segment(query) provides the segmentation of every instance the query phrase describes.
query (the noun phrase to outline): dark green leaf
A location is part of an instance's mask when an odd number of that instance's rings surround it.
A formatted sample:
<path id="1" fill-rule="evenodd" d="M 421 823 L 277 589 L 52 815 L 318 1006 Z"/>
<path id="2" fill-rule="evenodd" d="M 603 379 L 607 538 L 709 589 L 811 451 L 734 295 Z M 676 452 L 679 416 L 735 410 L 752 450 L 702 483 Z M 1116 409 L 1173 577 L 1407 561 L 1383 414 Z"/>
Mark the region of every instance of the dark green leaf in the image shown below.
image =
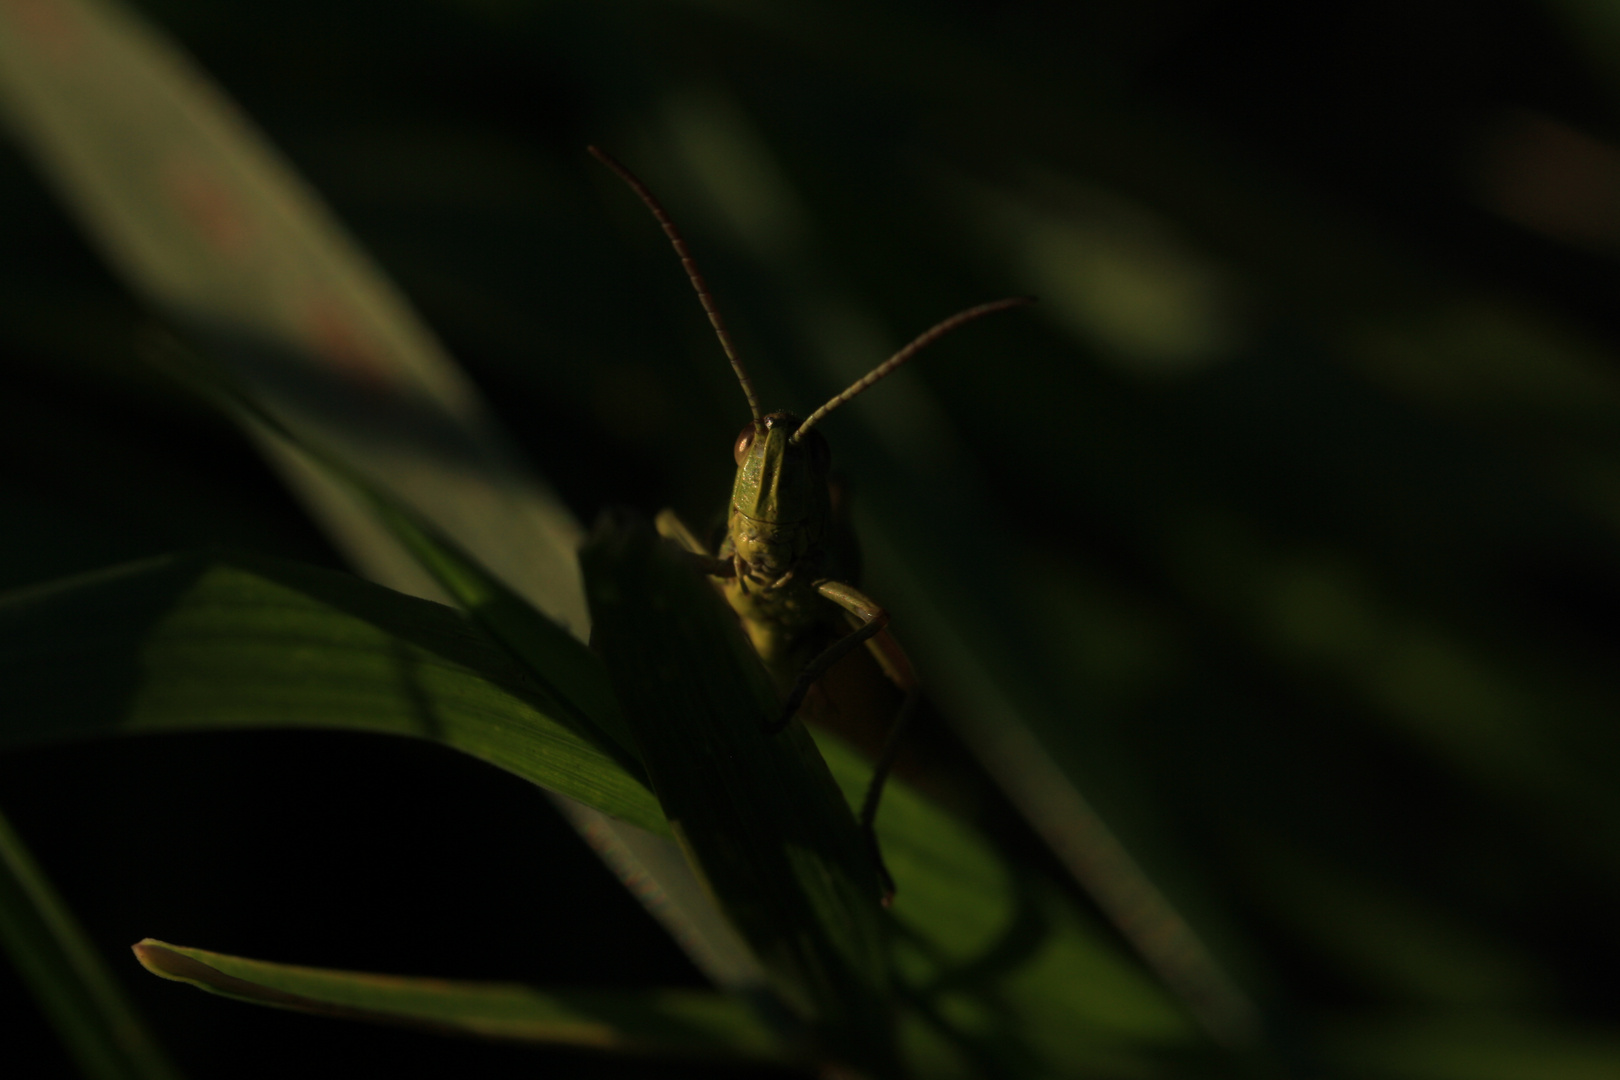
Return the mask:
<path id="1" fill-rule="evenodd" d="M 658 832 L 667 828 L 652 793 L 597 747 L 549 714 L 522 669 L 453 610 L 330 571 L 245 555 L 198 554 L 154 560 L 0 597 L 0 681 L 11 703 L 0 723 L 0 738 L 11 744 L 77 735 L 196 729 L 311 727 L 405 735 L 442 742 L 632 823 Z"/>
<path id="2" fill-rule="evenodd" d="M 518 595 L 445 534 L 338 457 L 295 433 L 208 362 L 177 349 L 171 358 L 180 374 L 215 399 L 249 430 L 253 430 L 315 467 L 361 505 L 446 593 L 526 667 L 554 717 L 609 752 L 632 774 L 644 781 L 634 748 L 601 664 L 578 639 Z"/>

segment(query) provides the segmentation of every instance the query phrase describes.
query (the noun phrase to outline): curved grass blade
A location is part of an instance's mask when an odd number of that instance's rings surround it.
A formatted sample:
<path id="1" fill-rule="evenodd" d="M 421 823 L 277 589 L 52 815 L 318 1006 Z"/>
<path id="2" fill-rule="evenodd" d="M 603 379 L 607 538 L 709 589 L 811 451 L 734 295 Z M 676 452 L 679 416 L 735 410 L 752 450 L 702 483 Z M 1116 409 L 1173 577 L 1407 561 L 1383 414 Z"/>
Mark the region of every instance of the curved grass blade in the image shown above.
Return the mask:
<path id="1" fill-rule="evenodd" d="M 447 1034 L 571 1045 L 623 1054 L 716 1060 L 740 1064 L 794 1064 L 793 1058 L 766 1023 L 739 999 L 707 991 L 543 989 L 510 983 L 470 982 L 362 973 L 280 964 L 172 945 L 148 938 L 132 947 L 139 961 L 150 973 L 235 1000 L 304 1012 L 402 1025 Z"/>
<path id="2" fill-rule="evenodd" d="M 217 367 L 174 342 L 153 358 L 185 383 L 209 397 L 244 428 L 255 433 L 265 445 L 276 445 L 288 460 L 297 460 L 337 485 L 398 543 L 450 598 L 511 653 L 540 683 L 559 717 L 619 759 L 626 769 L 641 778 L 640 762 L 601 663 L 580 640 L 522 598 L 440 530 L 321 445 L 292 431 Z"/>
<path id="3" fill-rule="evenodd" d="M 772 976 L 772 985 L 791 1006 L 817 1026 L 830 1056 L 887 1076 L 896 1072 L 889 976 L 876 870 L 849 809 L 802 724 L 774 736 L 764 732 L 779 707 L 771 682 L 731 613 L 705 581 L 645 524 L 605 521 L 582 553 L 596 636 L 658 796 L 692 865 Z"/>
<path id="4" fill-rule="evenodd" d="M 175 1080 L 179 1076 L 124 994 L 111 972 L 4 816 L 0 814 L 0 939 L 19 973 L 32 990 L 65 1047 L 84 1075 L 94 1080 Z"/>
<path id="5" fill-rule="evenodd" d="M 156 559 L 0 597 L 0 681 L 10 704 L 0 720 L 0 742 L 15 743 L 80 735 L 204 729 L 300 727 L 369 731 L 430 739 L 453 747 L 645 829 L 663 833 L 668 827 L 652 793 L 611 756 L 559 719 L 522 669 L 451 609 L 326 570 L 249 555 L 208 553 Z"/>

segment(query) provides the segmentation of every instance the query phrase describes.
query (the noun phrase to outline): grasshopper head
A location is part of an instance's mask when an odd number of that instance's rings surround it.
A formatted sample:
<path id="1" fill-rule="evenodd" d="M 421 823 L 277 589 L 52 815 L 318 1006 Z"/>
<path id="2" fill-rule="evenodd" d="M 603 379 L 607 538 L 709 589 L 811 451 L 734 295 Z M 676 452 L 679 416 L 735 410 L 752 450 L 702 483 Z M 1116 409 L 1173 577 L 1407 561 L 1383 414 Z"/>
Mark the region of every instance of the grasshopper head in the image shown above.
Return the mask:
<path id="1" fill-rule="evenodd" d="M 809 431 L 798 443 L 790 440 L 802 421 L 787 412 L 774 412 L 748 424 L 739 434 L 733 448 L 738 468 L 732 498 L 729 533 L 736 550 L 749 564 L 783 573 L 820 541 L 826 531 L 830 514 L 827 478 L 830 465 L 830 447 L 818 431 Z"/>

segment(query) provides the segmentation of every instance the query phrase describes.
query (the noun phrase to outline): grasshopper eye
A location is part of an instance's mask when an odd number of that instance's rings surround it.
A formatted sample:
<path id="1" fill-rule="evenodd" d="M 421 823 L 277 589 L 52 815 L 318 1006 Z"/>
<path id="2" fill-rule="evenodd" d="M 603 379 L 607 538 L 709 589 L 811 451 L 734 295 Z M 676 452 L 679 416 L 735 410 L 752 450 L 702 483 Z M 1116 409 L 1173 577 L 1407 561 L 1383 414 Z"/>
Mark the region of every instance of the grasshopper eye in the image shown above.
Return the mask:
<path id="1" fill-rule="evenodd" d="M 734 444 L 734 459 L 739 468 L 744 462 L 750 448 L 756 436 L 756 423 L 750 422 L 739 434 Z"/>

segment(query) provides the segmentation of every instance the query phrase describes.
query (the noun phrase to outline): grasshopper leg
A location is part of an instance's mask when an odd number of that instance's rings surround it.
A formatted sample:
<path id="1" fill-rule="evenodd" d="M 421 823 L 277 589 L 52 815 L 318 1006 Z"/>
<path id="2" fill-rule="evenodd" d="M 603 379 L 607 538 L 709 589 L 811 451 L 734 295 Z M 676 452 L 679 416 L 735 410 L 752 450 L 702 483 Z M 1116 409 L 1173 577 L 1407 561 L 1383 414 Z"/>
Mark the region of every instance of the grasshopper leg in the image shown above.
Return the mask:
<path id="1" fill-rule="evenodd" d="M 782 730 L 798 711 L 808 691 L 835 663 L 885 629 L 890 617 L 887 612 L 853 587 L 840 582 L 824 580 L 816 583 L 815 587 L 818 592 L 854 615 L 861 624 L 850 633 L 840 638 L 806 665 L 787 694 L 781 716 L 768 730 L 771 734 Z"/>
<path id="2" fill-rule="evenodd" d="M 885 783 L 895 764 L 921 686 L 907 655 L 886 629 L 890 617 L 886 611 L 852 586 L 836 581 L 817 582 L 817 591 L 846 610 L 859 625 L 816 657 L 799 676 L 785 701 L 783 715 L 772 731 L 780 731 L 798 711 L 809 688 L 839 660 L 863 644 L 872 652 L 885 674 L 905 695 L 898 713 L 886 737 L 858 815 L 859 824 L 869 846 L 883 889 L 882 901 L 887 907 L 895 892 L 895 885 L 881 854 L 875 831 L 875 819 Z"/>
<path id="3" fill-rule="evenodd" d="M 896 639 L 886 629 L 866 640 L 866 645 L 890 680 L 901 690 L 904 696 L 880 751 L 859 812 L 858 821 L 870 847 L 884 889 L 882 900 L 885 907 L 893 900 L 895 885 L 883 859 L 875 831 L 875 820 L 886 782 L 895 767 L 912 714 L 920 695 L 920 683 L 907 655 Z"/>
<path id="4" fill-rule="evenodd" d="M 672 541 L 687 555 L 691 563 L 704 574 L 716 577 L 730 577 L 736 574 L 735 561 L 712 556 L 676 513 L 667 508 L 658 514 L 655 520 L 655 526 L 660 536 Z"/>

